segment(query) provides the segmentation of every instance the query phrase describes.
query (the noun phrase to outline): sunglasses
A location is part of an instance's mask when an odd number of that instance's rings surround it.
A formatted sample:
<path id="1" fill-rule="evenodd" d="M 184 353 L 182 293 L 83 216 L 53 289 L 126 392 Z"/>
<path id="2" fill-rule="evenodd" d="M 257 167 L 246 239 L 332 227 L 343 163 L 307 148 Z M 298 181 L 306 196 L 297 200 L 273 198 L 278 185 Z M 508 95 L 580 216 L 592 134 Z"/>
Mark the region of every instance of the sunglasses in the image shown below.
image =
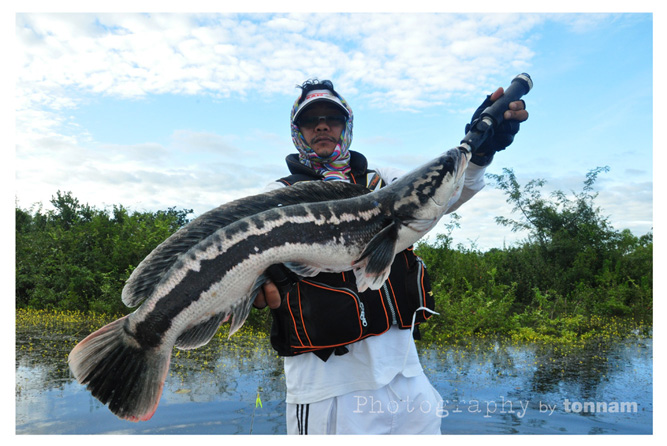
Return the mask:
<path id="1" fill-rule="evenodd" d="M 343 115 L 332 115 L 328 116 L 313 116 L 300 118 L 296 121 L 296 125 L 301 128 L 305 128 L 310 129 L 315 127 L 319 124 L 321 120 L 325 120 L 326 125 L 330 126 L 333 125 L 345 125 L 347 118 Z"/>

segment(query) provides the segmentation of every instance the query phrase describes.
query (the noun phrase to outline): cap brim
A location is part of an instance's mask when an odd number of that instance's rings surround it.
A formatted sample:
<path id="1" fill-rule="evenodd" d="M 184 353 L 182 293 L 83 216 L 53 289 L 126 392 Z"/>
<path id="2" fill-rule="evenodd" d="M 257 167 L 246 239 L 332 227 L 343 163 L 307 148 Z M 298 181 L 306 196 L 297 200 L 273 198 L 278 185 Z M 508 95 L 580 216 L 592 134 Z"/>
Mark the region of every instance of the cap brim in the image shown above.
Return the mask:
<path id="1" fill-rule="evenodd" d="M 316 103 L 327 103 L 335 105 L 349 118 L 349 112 L 340 100 L 340 99 L 335 96 L 328 91 L 324 93 L 313 91 L 306 98 L 299 106 L 294 116 L 293 120 L 295 123 L 302 112 L 312 105 Z"/>

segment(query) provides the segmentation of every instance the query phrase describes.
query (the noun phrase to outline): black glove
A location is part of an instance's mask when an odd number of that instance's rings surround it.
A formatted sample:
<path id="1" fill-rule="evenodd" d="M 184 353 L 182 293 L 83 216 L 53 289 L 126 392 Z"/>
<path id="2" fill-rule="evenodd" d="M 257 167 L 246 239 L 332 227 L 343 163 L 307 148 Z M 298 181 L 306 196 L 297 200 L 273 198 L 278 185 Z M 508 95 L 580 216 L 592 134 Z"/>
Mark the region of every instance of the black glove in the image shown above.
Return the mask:
<path id="1" fill-rule="evenodd" d="M 299 280 L 298 276 L 282 264 L 274 264 L 267 268 L 265 272 L 267 276 L 277 287 L 280 293 L 281 297 L 285 296 L 296 284 Z"/>
<path id="2" fill-rule="evenodd" d="M 490 164 L 496 152 L 503 150 L 513 142 L 514 136 L 519 130 L 519 122 L 515 120 L 503 120 L 496 128 L 492 129 L 491 133 L 484 143 L 478 148 L 472 156 L 471 161 L 480 166 L 485 166 Z M 465 132 L 467 134 L 471 128 L 475 125 L 483 111 L 493 103 L 490 98 L 489 94 L 486 99 L 478 108 L 473 115 L 471 123 L 466 125 Z"/>

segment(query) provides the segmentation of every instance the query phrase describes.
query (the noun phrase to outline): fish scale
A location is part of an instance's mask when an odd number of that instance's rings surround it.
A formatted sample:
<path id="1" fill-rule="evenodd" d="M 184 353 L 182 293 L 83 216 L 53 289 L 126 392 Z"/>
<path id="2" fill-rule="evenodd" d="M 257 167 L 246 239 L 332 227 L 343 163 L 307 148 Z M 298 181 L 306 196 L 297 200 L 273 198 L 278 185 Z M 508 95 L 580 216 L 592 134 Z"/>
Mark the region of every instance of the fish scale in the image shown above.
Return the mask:
<path id="1" fill-rule="evenodd" d="M 258 291 L 266 279 L 264 271 L 273 264 L 282 263 L 301 277 L 313 276 L 321 272 L 354 271 L 358 290 L 379 289 L 385 282 L 396 254 L 412 245 L 433 228 L 445 212 L 451 199 L 460 188 L 471 153 L 461 146 L 448 151 L 386 187 L 370 193 L 364 188 L 343 182 L 303 182 L 280 190 L 241 199 L 221 206 L 200 216 L 168 238 L 143 260 L 132 273 L 123 290 L 122 299 L 129 306 L 141 305 L 135 312 L 108 325 L 89 335 L 72 350 L 68 359 L 73 375 L 118 417 L 134 421 L 150 419 L 158 406 L 173 347 L 188 349 L 207 344 L 222 323 L 231 317 L 230 336 L 243 325 Z"/>

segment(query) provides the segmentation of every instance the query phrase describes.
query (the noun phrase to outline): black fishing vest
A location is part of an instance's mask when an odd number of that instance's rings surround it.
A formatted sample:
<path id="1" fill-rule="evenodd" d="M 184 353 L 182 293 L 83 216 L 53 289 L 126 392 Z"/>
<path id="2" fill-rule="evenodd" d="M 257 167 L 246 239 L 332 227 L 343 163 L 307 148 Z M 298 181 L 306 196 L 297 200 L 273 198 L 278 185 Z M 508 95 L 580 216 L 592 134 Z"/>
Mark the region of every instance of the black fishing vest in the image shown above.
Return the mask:
<path id="1" fill-rule="evenodd" d="M 271 344 L 280 356 L 292 356 L 312 351 L 325 362 L 333 352 L 338 355 L 347 353 L 345 346 L 371 336 L 383 334 L 394 324 L 403 329 L 411 329 L 413 316 L 416 312 L 414 336 L 419 339 L 418 324 L 429 319 L 432 314 L 417 308 L 424 307 L 434 310 L 434 300 L 427 272 L 421 259 L 415 255 L 411 247 L 395 256 L 389 277 L 379 290 L 367 290 L 361 293 L 357 290 L 355 276 L 352 271 L 340 273 L 321 273 L 314 277 L 300 279 L 286 289 L 281 289 L 281 307 L 272 311 Z M 352 182 L 365 185 L 370 189 L 384 186 L 377 172 L 367 170 L 367 160 L 361 154 L 351 151 L 351 171 L 349 175 Z M 289 155 L 286 160 L 292 175 L 277 180 L 289 186 L 295 182 L 322 179 L 321 175 L 299 162 L 297 155 Z"/>

